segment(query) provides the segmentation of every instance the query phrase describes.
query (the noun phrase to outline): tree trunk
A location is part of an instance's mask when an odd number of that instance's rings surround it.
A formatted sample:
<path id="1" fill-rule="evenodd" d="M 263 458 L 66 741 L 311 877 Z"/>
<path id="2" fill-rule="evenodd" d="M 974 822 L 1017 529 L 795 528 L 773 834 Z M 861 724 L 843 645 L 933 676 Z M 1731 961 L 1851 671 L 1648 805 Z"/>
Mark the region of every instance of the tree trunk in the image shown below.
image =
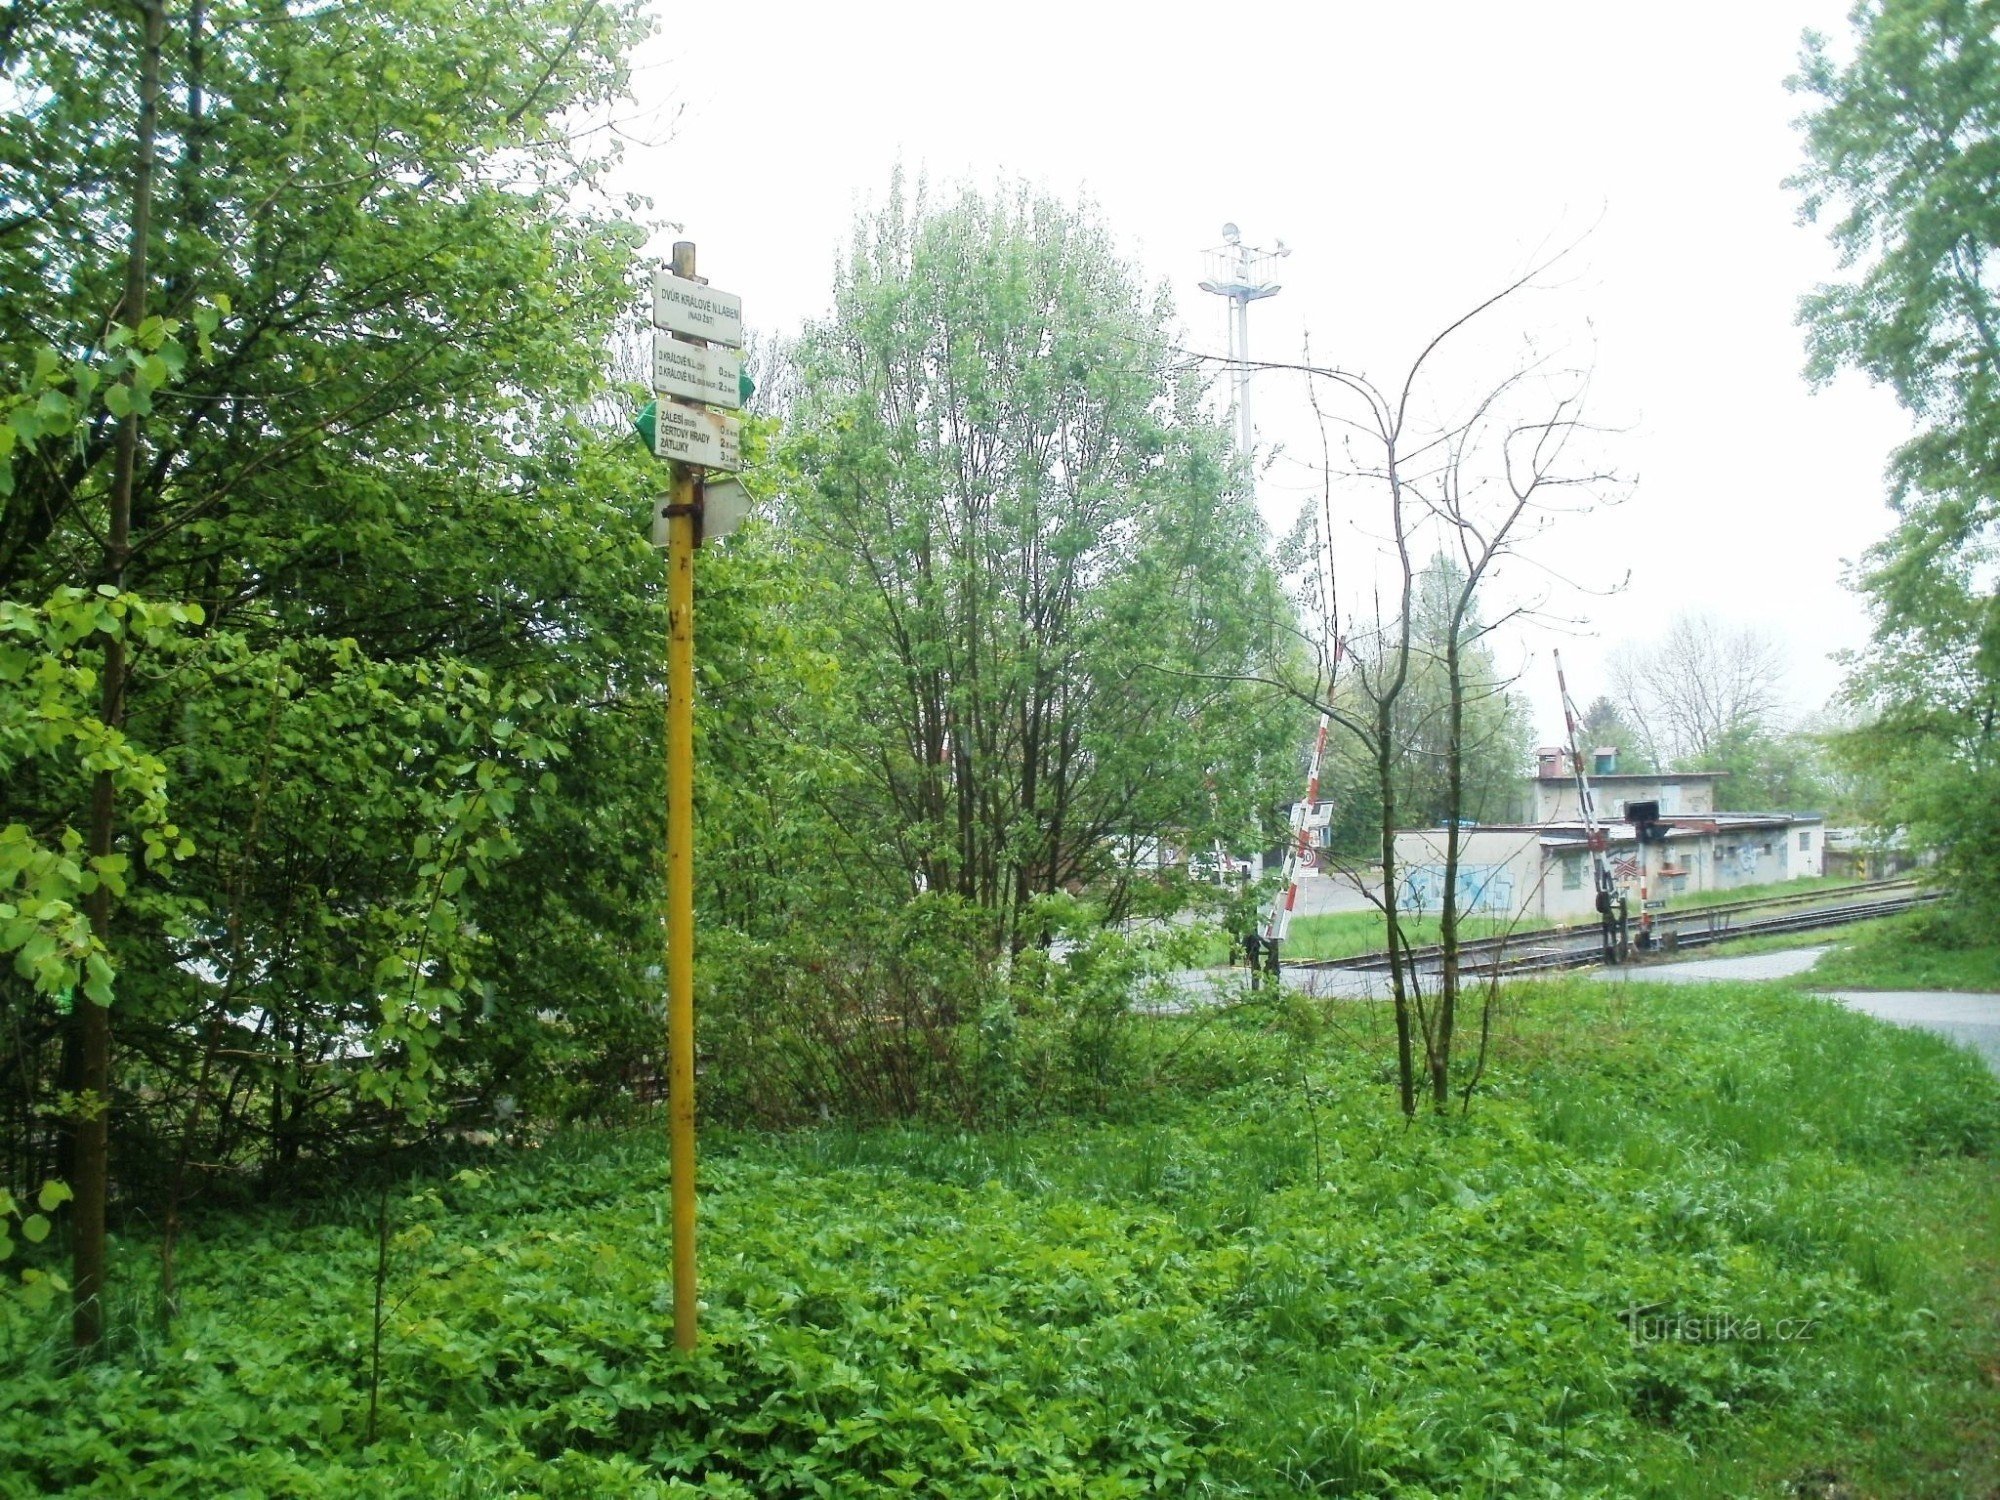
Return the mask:
<path id="1" fill-rule="evenodd" d="M 1382 899 L 1391 976 L 1393 1004 L 1397 1036 L 1399 1098 L 1403 1113 L 1410 1118 L 1416 1113 L 1413 1032 L 1410 1000 L 1407 987 L 1396 882 L 1395 831 L 1396 806 L 1394 775 L 1393 697 L 1379 699 L 1376 720 L 1376 771 L 1381 800 Z"/>
<path id="2" fill-rule="evenodd" d="M 79 996 L 79 1119 L 76 1127 L 73 1240 L 73 1340 L 80 1351 L 95 1347 L 103 1338 L 112 1040 L 109 1007 Z M 164 22 L 161 0 L 137 0 L 143 23 L 130 248 L 119 321 L 134 329 L 146 318 L 147 266 Z M 142 418 L 135 408 L 122 418 L 118 429 L 102 578 L 110 586 L 122 589 L 129 553 L 134 484 Z M 100 715 L 109 728 L 122 723 L 127 662 L 123 638 L 106 635 Z M 110 771 L 100 771 L 93 788 L 89 851 L 93 857 L 112 854 L 116 833 L 116 794 Z M 95 938 L 109 948 L 111 892 L 102 883 L 87 897 L 87 912 Z"/>
<path id="3" fill-rule="evenodd" d="M 1441 972 L 1438 1017 L 1429 1058 L 1434 1108 L 1443 1113 L 1448 1108 L 1449 1074 L 1459 983 L 1459 931 L 1458 878 L 1462 844 L 1464 683 L 1460 644 L 1462 609 L 1453 611 L 1446 648 L 1448 695 L 1446 789 L 1447 839 L 1440 921 Z"/>

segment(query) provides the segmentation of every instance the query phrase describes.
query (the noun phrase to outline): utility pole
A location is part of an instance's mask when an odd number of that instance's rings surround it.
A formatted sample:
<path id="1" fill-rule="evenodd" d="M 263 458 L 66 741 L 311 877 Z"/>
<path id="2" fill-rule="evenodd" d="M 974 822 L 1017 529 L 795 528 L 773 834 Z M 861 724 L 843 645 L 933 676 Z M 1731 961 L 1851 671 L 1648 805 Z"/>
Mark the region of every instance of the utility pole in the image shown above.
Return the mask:
<path id="1" fill-rule="evenodd" d="M 740 487 L 728 480 L 707 483 L 707 471 L 740 469 L 739 420 L 710 406 L 740 406 L 748 393 L 736 353 L 710 345 L 742 346 L 741 299 L 711 289 L 696 273 L 696 246 L 685 240 L 674 244 L 671 271 L 655 273 L 653 288 L 655 401 L 637 422 L 657 457 L 674 460 L 670 499 L 655 508 L 653 542 L 667 550 L 668 608 L 666 735 L 666 969 L 668 1000 L 670 1170 L 675 1347 L 690 1352 L 697 1340 L 693 967 L 693 569 L 695 552 L 705 538 L 726 534 L 747 510 Z"/>
<path id="2" fill-rule="evenodd" d="M 1247 466 L 1253 458 L 1253 429 L 1251 424 L 1248 304 L 1273 296 L 1281 290 L 1280 284 L 1261 280 L 1270 263 L 1291 253 L 1282 240 L 1269 250 L 1246 245 L 1236 224 L 1223 225 L 1224 244 L 1206 252 L 1211 276 L 1199 283 L 1201 290 L 1224 297 L 1230 304 L 1229 341 L 1233 375 L 1233 403 L 1239 452 Z"/>

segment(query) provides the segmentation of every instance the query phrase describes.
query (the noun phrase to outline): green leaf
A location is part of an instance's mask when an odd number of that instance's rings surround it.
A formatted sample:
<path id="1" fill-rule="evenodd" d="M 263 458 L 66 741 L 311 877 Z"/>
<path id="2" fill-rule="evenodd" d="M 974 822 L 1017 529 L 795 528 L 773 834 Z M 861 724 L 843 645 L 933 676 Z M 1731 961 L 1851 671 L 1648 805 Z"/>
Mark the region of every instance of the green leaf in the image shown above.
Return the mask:
<path id="1" fill-rule="evenodd" d="M 37 1204 L 44 1213 L 52 1213 L 63 1204 L 72 1200 L 75 1194 L 65 1182 L 52 1178 L 44 1181 L 37 1196 Z"/>

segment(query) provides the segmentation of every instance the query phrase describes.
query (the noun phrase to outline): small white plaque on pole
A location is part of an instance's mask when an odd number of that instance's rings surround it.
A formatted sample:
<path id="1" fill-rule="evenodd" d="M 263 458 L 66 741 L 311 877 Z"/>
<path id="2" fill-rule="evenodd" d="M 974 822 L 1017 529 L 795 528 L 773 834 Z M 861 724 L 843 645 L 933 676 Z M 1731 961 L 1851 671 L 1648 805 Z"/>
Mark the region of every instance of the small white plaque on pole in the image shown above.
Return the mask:
<path id="1" fill-rule="evenodd" d="M 742 467 L 739 448 L 740 421 L 725 414 L 664 399 L 656 404 L 655 427 L 655 453 L 658 457 L 734 472 Z"/>
<path id="2" fill-rule="evenodd" d="M 695 338 L 740 348 L 744 342 L 741 298 L 660 269 L 653 278 L 653 325 Z"/>
<path id="3" fill-rule="evenodd" d="M 753 503 L 739 482 L 729 478 L 704 482 L 702 503 L 701 542 L 719 540 L 733 534 L 752 511 Z M 671 497 L 663 497 L 655 502 L 651 539 L 656 548 L 668 548 L 671 538 Z"/>
<path id="4" fill-rule="evenodd" d="M 653 387 L 656 393 L 733 408 L 741 406 L 741 356 L 727 348 L 706 348 L 680 340 L 663 329 L 655 329 L 653 347 Z"/>
<path id="5" fill-rule="evenodd" d="M 733 534 L 752 511 L 752 501 L 740 482 L 733 480 L 718 480 L 704 485 L 702 531 L 704 541 L 721 539 Z"/>

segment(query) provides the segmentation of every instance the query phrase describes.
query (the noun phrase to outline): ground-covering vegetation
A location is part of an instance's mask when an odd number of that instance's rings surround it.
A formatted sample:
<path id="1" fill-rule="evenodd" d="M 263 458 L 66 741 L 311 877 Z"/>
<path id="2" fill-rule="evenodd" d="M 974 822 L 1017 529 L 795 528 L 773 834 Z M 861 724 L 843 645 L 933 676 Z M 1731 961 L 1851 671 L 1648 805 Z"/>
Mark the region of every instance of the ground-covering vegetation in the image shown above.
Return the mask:
<path id="1" fill-rule="evenodd" d="M 1372 909 L 1295 917 L 1283 949 L 1287 959 L 1339 958 L 1384 951 L 1386 925 L 1380 913 Z M 1837 896 L 1857 883 L 1846 879 L 1779 882 L 1734 889 L 1681 893 L 1668 898 L 1668 910 L 1721 905 L 1770 897 Z M 1494 937 L 1543 925 L 1538 921 L 1466 916 L 1460 923 L 1461 936 L 1470 939 Z M 1413 914 L 1404 916 L 1401 926 L 1405 939 L 1415 947 L 1438 942 L 1440 923 L 1435 915 Z M 1780 941 L 1777 946 L 1797 946 L 1800 940 Z"/>
<path id="2" fill-rule="evenodd" d="M 1737 902 L 1792 897 L 1804 898 L 1823 894 L 1837 896 L 1863 882 L 1841 877 L 1824 877 L 1771 882 L 1733 888 L 1674 893 L 1667 897 L 1668 909 L 1725 905 Z"/>
<path id="3" fill-rule="evenodd" d="M 1754 936 L 1703 947 L 1692 958 L 1727 958 L 1821 946 L 1827 949 L 1811 968 L 1788 981 L 1800 989 L 1927 990 L 2000 993 L 2000 944 L 1955 906 L 1939 905 L 1826 931 Z"/>
<path id="4" fill-rule="evenodd" d="M 1004 1133 L 893 1126 L 730 1137 L 704 1163 L 706 1337 L 691 1359 L 671 1352 L 658 1127 L 560 1135 L 397 1176 L 385 1195 L 339 1188 L 251 1213 L 189 1250 L 180 1320 L 160 1335 L 140 1295 L 121 1304 L 109 1361 L 72 1372 L 55 1312 L 1 1311 L 0 1493 L 352 1495 L 982 1494 L 1787 1495 L 1801 1482 L 1902 1497 L 1984 1494 L 2000 1477 L 2000 1454 L 1968 1439 L 2000 1419 L 1992 1298 L 2000 1083 L 1948 1045 L 1770 987 L 1616 987 L 1572 981 L 1513 989 L 1487 1093 L 1469 1114 L 1407 1124 L 1384 1107 L 1378 1007 L 1284 1003 L 1157 1022 L 1156 1086 L 1123 1092 L 1101 1113 Z M 379 1385 L 374 1380 L 375 1270 L 387 1203 Z M 140 1234 L 118 1246 L 124 1285 L 137 1286 L 149 1248 Z"/>
<path id="5" fill-rule="evenodd" d="M 1962 911 L 1945 907 L 1921 909 L 1843 932 L 1831 950 L 1822 956 L 1802 980 L 1821 988 L 1897 990 L 1938 990 L 2000 993 L 2000 946 L 1991 933 L 1968 920 Z"/>
<path id="6" fill-rule="evenodd" d="M 1386 925 L 1380 912 L 1366 911 L 1323 913 L 1294 919 L 1284 945 L 1284 957 L 1288 960 L 1347 957 L 1384 951 Z M 1439 939 L 1439 919 L 1435 916 L 1417 915 L 1404 917 L 1401 925 L 1404 938 L 1413 946 L 1435 944 Z M 1518 924 L 1500 918 L 1467 917 L 1460 924 L 1461 935 L 1468 939 L 1495 936 Z"/>

